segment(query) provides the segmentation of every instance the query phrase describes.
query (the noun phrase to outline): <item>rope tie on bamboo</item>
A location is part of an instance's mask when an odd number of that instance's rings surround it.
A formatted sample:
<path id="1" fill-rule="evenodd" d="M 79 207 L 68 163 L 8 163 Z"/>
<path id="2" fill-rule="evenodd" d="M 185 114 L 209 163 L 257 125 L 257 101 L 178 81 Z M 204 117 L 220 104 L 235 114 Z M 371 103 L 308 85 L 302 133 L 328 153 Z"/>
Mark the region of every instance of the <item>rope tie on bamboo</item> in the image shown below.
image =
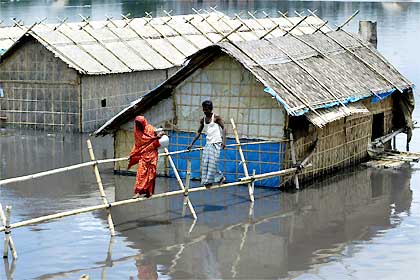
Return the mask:
<path id="1" fill-rule="evenodd" d="M 113 206 L 112 205 L 111 203 L 108 203 L 107 209 L 109 209 Z"/>
<path id="2" fill-rule="evenodd" d="M 5 226 L 5 234 L 7 235 L 11 233 L 11 229 L 10 231 L 11 226 L 9 225 L 7 226 Z"/>

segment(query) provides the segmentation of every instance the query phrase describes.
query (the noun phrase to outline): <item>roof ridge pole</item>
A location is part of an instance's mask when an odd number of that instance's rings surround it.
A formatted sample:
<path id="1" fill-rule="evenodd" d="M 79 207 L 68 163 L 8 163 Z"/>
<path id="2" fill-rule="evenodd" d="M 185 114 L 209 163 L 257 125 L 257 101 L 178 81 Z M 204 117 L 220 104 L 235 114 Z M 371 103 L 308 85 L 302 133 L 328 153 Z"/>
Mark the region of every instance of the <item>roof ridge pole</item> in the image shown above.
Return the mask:
<path id="1" fill-rule="evenodd" d="M 225 15 L 221 15 L 217 21 L 222 20 L 230 29 L 234 29 L 224 18 L 225 18 Z M 237 34 L 240 37 L 245 41 L 246 41 L 246 38 L 242 36 L 241 31 L 240 33 L 239 29 L 235 29 L 237 31 L 238 31 Z M 218 11 L 211 7 L 209 8 L 211 9 L 215 12 L 216 12 Z M 240 27 L 244 26 L 244 25 L 241 21 L 241 23 Z"/>
<path id="2" fill-rule="evenodd" d="M 101 41 L 90 32 L 85 29 L 86 28 L 81 27 L 81 31 L 82 30 L 86 33 L 91 37 L 105 49 L 110 53 L 119 61 L 131 71 L 135 70 L 132 68 L 124 61 L 118 56 Z"/>
<path id="3" fill-rule="evenodd" d="M 379 72 L 372 66 L 362 58 L 359 56 L 354 52 L 347 47 L 345 46 L 333 37 L 326 33 L 321 30 L 321 33 L 332 40 L 333 41 L 342 48 L 351 54 L 355 57 L 361 62 L 367 66 L 370 70 L 378 75 L 384 80 L 390 84 L 394 87 L 401 93 L 403 93 L 403 90 L 393 82 L 387 78 L 382 74 Z"/>
<path id="4" fill-rule="evenodd" d="M 23 22 L 20 18 L 18 21 L 16 18 L 12 18 L 12 22 L 14 22 L 14 25 L 11 27 L 19 27 L 24 26 Z"/>
<path id="5" fill-rule="evenodd" d="M 60 27 L 62 25 L 68 20 L 68 17 L 66 17 L 62 19 L 58 18 L 58 19 L 60 22 L 59 24 L 52 29 L 54 31 Z"/>
<path id="6" fill-rule="evenodd" d="M 184 23 L 187 23 L 191 25 L 193 27 L 200 33 L 212 44 L 214 44 L 213 40 L 210 39 L 207 35 L 191 22 L 194 18 L 193 16 L 191 19 L 185 19 L 185 17 L 183 17 L 186 22 Z"/>
<path id="7" fill-rule="evenodd" d="M 244 23 L 245 28 L 246 26 L 250 32 L 258 39 L 259 37 L 256 33 L 256 31 L 252 29 L 249 25 L 246 24 L 244 20 L 240 17 L 240 15 L 235 13 L 235 18 L 237 18 L 243 25 Z"/>
<path id="8" fill-rule="evenodd" d="M 314 34 L 318 31 L 322 31 L 321 30 L 320 28 L 324 27 L 328 21 L 325 21 L 324 24 L 323 24 L 319 27 L 318 28 L 309 23 L 308 22 L 308 26 L 315 30 L 312 34 Z M 337 66 L 338 66 L 345 72 L 347 72 L 347 70 L 341 65 L 337 63 L 332 59 L 325 54 L 323 55 L 327 58 Z M 382 98 L 366 86 L 367 90 L 369 90 L 372 94 L 376 96 L 380 99 L 382 99 Z M 353 78 L 351 74 L 349 76 L 353 81 L 358 82 L 360 82 L 353 79 Z M 299 17 L 303 17 L 302 14 L 295 12 Z M 299 38 L 301 41 L 306 43 L 307 44 L 303 39 Z M 308 44 L 308 46 L 309 46 L 315 49 L 316 48 Z M 315 15 L 315 17 L 319 18 L 322 22 L 322 19 L 321 19 Z M 331 30 L 332 30 L 328 25 L 327 27 Z M 298 39 L 297 36 L 296 39 Z"/>
<path id="9" fill-rule="evenodd" d="M 134 17 L 130 18 L 127 17 L 130 16 L 130 13 L 129 13 L 126 15 L 121 14 L 123 20 L 128 21 L 126 22 L 125 23 L 123 27 L 124 28 L 135 19 Z M 111 21 L 114 25 L 115 26 L 117 25 L 112 21 Z"/>
<path id="10" fill-rule="evenodd" d="M 50 47 L 55 51 L 64 57 L 69 61 L 78 67 L 82 73 L 86 73 L 86 72 L 83 68 L 70 58 L 59 50 L 54 46 L 49 43 L 44 39 L 40 36 L 36 34 L 35 30 L 31 30 L 36 24 L 35 22 L 31 27 L 26 30 L 26 31 L 22 36 L 31 31 L 31 35 L 35 37 L 38 40 L 42 42 L 43 42 Z M 19 28 L 23 29 L 22 25 L 21 27 L 20 25 Z"/>
<path id="11" fill-rule="evenodd" d="M 54 31 L 56 31 L 58 32 L 68 39 L 76 46 L 87 54 L 102 66 L 108 70 L 108 71 L 112 72 L 112 70 L 104 64 L 92 54 L 85 49 L 82 45 L 80 45 L 69 36 L 60 30 L 58 29 Z"/>
<path id="12" fill-rule="evenodd" d="M 269 43 L 280 50 L 285 54 L 296 64 L 301 68 L 308 74 L 319 84 L 337 101 L 344 107 L 347 112 L 349 110 L 348 109 L 346 105 L 341 101 L 335 93 L 330 89 L 305 67 L 299 62 L 295 59 L 287 52 L 282 48 L 274 44 L 267 38 L 265 38 Z M 296 36 L 290 33 L 286 33 L 282 36 L 284 37 L 287 35 L 289 35 L 313 49 L 319 53 L 324 57 L 326 57 L 324 54 L 320 53 L 321 52 Z M 275 21 L 268 16 L 269 19 L 273 22 Z M 300 22 L 302 22 L 308 17 L 304 17 L 302 21 Z M 282 29 L 278 24 L 278 26 L 283 32 L 283 27 Z"/>
<path id="13" fill-rule="evenodd" d="M 182 56 L 187 57 L 187 54 L 185 54 L 174 45 L 165 35 L 161 32 L 151 23 L 148 25 L 155 30 L 155 31 L 161 35 L 164 40 L 165 40 L 179 52 Z"/>
<path id="14" fill-rule="evenodd" d="M 139 33 L 130 25 L 131 23 L 132 22 L 128 22 L 126 26 L 132 31 L 141 39 L 153 50 L 157 53 L 172 66 L 174 66 L 177 64 L 171 61 L 159 51 L 152 46 L 147 40 L 146 38 Z M 124 20 L 126 20 L 125 18 Z"/>
<path id="15" fill-rule="evenodd" d="M 383 63 L 387 65 L 396 72 L 399 73 L 397 69 L 391 64 L 388 62 L 380 55 L 371 48 L 371 47 L 358 37 L 350 33 L 343 29 L 344 25 L 348 23 L 354 16 L 353 15 L 356 15 L 356 11 L 347 21 L 346 22 L 340 25 L 337 29 L 337 31 L 341 31 L 343 32 L 351 38 L 356 40 L 366 48 L 376 57 L 380 59 Z M 403 80 L 408 84 L 412 84 L 409 80 L 404 77 L 406 76 L 402 76 Z M 316 12 L 308 10 L 313 16 L 319 18 L 315 13 Z M 331 31 L 333 29 L 329 27 Z M 358 14 L 359 10 L 357 10 Z"/>
<path id="16" fill-rule="evenodd" d="M 339 26 L 337 28 L 335 31 L 339 31 L 340 30 L 352 20 L 359 12 L 359 10 L 355 10 L 357 11 L 355 12 L 344 22 Z"/>
<path id="17" fill-rule="evenodd" d="M 125 39 L 121 37 L 107 25 L 105 25 L 104 28 L 105 28 L 109 31 L 120 40 L 134 53 L 141 59 L 147 63 L 152 69 L 156 69 L 153 65 L 148 62 L 141 54 L 141 53 L 134 48 L 130 45 L 129 44 L 126 39 Z"/>
<path id="18" fill-rule="evenodd" d="M 79 14 L 78 15 L 82 20 L 81 24 L 79 28 L 80 29 L 86 26 L 91 25 L 89 21 L 90 17 L 91 16 L 83 17 L 83 15 Z M 86 25 L 81 25 L 84 24 Z M 93 29 L 93 26 L 92 27 Z"/>
<path id="19" fill-rule="evenodd" d="M 102 27 L 106 27 L 110 24 L 108 23 L 112 23 L 112 26 L 113 24 L 115 28 L 119 28 L 119 27 L 112 19 L 112 17 L 106 16 L 106 21 L 108 22 Z"/>
<path id="20" fill-rule="evenodd" d="M 240 48 L 237 44 L 230 40 L 227 35 L 225 39 L 238 50 L 246 56 L 268 74 L 275 80 L 283 87 L 287 90 L 297 99 L 301 102 L 322 119 L 325 121 L 325 120 L 320 113 L 315 110 L 306 100 L 301 98 L 300 96 L 295 94 L 291 88 L 283 81 L 281 81 L 278 77 L 274 75 L 269 71 L 266 68 L 253 58 L 251 57 L 249 53 L 247 53 Z M 223 36 L 221 33 L 216 30 L 216 32 Z"/>
<path id="21" fill-rule="evenodd" d="M 282 13 L 281 11 L 277 11 L 282 17 L 283 18 L 287 20 L 291 25 L 292 23 L 292 27 L 294 24 L 286 15 L 286 13 Z M 305 32 L 303 32 L 300 28 L 296 29 L 299 31 L 303 34 L 305 34 Z"/>
<path id="22" fill-rule="evenodd" d="M 191 40 L 186 37 L 184 37 L 184 35 L 178 31 L 175 27 L 171 26 L 171 24 L 169 22 L 170 20 L 167 21 L 162 24 L 165 25 L 166 25 L 174 31 L 181 37 L 187 41 L 192 45 L 198 50 L 202 49 Z"/>
<path id="23" fill-rule="evenodd" d="M 313 79 L 329 94 L 327 95 L 323 94 L 323 96 L 327 98 L 329 97 L 328 95 L 330 95 L 338 102 L 344 107 L 345 107 L 347 111 L 347 108 L 343 102 L 339 100 L 339 98 L 323 83 L 318 79 L 305 67 L 288 53 L 287 51 L 273 43 L 267 38 L 263 38 L 279 27 L 279 24 L 270 30 L 264 35 L 259 38 L 261 39 L 265 39 L 269 44 L 278 49 L 282 52 L 294 63 L 299 67 L 302 69 Z M 308 16 L 306 16 L 303 18 L 284 34 L 282 36 L 284 37 L 289 34 L 291 34 L 289 32 L 295 28 L 300 24 L 306 20 Z M 265 30 L 267 29 L 263 26 Z"/>

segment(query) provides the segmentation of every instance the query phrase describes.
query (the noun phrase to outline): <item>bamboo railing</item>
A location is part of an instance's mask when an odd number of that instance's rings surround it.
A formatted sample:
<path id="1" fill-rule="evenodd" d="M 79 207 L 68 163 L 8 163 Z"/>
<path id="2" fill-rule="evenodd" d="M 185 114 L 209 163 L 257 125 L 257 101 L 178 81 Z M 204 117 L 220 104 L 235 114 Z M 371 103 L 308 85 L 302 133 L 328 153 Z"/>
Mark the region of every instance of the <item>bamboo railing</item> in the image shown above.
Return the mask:
<path id="1" fill-rule="evenodd" d="M 202 147 L 189 150 L 170 152 L 165 148 L 163 153 L 159 153 L 159 156 L 167 156 L 176 178 L 180 189 L 163 193 L 155 194 L 148 198 L 144 197 L 127 199 L 113 202 L 109 202 L 105 193 L 100 175 L 98 165 L 101 164 L 128 160 L 128 157 L 117 158 L 113 159 L 96 160 L 90 140 L 87 140 L 87 145 L 91 161 L 78 164 L 14 178 L 0 180 L 0 187 L 13 183 L 26 181 L 54 174 L 61 173 L 92 165 L 101 198 L 103 203 L 98 205 L 80 208 L 39 217 L 10 224 L 11 207 L 6 205 L 6 215 L 0 203 L 0 221 L 4 225 L 0 227 L 0 232 L 5 232 L 3 257 L 8 259 L 9 246 L 12 253 L 13 260 L 17 258 L 16 248 L 11 235 L 11 230 L 17 228 L 84 213 L 103 209 L 107 211 L 107 219 L 111 236 L 115 236 L 115 231 L 110 208 L 144 201 L 170 197 L 180 195 L 184 195 L 183 210 L 183 216 L 187 205 L 195 221 L 197 216 L 192 203 L 188 197 L 189 193 L 218 189 L 242 185 L 247 185 L 249 190 L 250 202 L 254 203 L 254 182 L 271 178 L 298 173 L 303 167 L 312 165 L 307 163 L 313 152 L 303 161 L 300 167 L 294 167 L 282 170 L 260 174 L 256 174 L 254 169 L 251 175 L 249 174 L 246 161 L 241 146 L 259 144 L 284 142 L 289 140 L 271 141 L 260 141 L 244 143 L 240 142 L 234 121 L 231 118 L 231 122 L 234 129 L 236 144 L 226 145 L 237 147 L 241 156 L 241 163 L 246 171 L 245 176 L 234 182 L 220 184 L 209 187 L 204 186 L 192 188 L 189 188 L 190 184 L 191 164 L 187 164 L 187 179 L 185 185 L 183 182 L 176 167 L 171 155 L 201 150 L 204 149 Z"/>

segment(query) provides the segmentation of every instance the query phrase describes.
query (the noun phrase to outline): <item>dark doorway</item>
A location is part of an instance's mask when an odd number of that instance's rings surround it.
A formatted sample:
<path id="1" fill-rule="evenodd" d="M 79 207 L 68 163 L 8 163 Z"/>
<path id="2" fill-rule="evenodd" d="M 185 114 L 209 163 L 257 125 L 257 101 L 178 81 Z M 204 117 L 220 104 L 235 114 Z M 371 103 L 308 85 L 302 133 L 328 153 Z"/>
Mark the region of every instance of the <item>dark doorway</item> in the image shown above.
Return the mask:
<path id="1" fill-rule="evenodd" d="M 380 114 L 375 114 L 373 115 L 372 128 L 372 135 L 371 140 L 377 139 L 378 138 L 384 135 L 384 113 L 378 113 Z"/>

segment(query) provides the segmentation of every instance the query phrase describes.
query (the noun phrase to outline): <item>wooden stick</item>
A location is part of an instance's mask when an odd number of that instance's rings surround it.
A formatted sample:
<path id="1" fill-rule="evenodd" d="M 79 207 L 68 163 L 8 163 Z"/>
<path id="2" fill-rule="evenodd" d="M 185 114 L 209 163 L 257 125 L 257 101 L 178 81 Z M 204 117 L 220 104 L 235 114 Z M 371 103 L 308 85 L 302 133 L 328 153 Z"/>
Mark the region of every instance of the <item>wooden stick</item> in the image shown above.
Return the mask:
<path id="1" fill-rule="evenodd" d="M 12 253 L 13 259 L 17 259 L 17 254 L 13 239 L 11 238 L 13 237 L 9 236 L 9 246 Z M 7 221 L 6 216 L 3 210 L 2 204 L 0 202 L 0 216 L 1 222 L 5 227 L 7 223 Z"/>
<path id="2" fill-rule="evenodd" d="M 191 161 L 189 158 L 187 161 L 187 166 L 185 188 L 184 198 L 183 205 L 182 216 L 186 216 L 185 215 L 186 206 L 188 205 L 188 192 L 190 184 L 191 168 Z"/>
<path id="3" fill-rule="evenodd" d="M 108 205 L 108 201 L 105 194 L 101 178 L 99 172 L 98 166 L 96 163 L 93 167 L 94 172 L 98 186 L 101 197 L 104 205 Z M 109 208 L 107 208 L 107 219 L 111 236 L 115 236 L 115 232 L 114 225 L 112 218 L 111 213 Z M 92 146 L 90 139 L 87 139 L 87 144 L 90 157 L 93 162 L 95 158 Z"/>
<path id="4" fill-rule="evenodd" d="M 177 169 L 175 165 L 171 156 L 169 155 L 168 154 L 168 159 L 173 170 L 179 186 L 184 193 L 185 195 L 185 188 L 183 183 L 181 179 Z M 191 213 L 193 215 L 194 219 L 197 219 L 197 216 L 193 206 L 191 202 L 187 196 L 187 203 Z M 165 152 L 168 153 L 169 153 L 168 149 L 166 148 L 164 148 Z"/>
<path id="5" fill-rule="evenodd" d="M 240 145 L 240 141 L 236 126 L 234 121 L 232 117 L 230 120 L 233 128 L 235 139 L 238 145 L 238 149 L 240 156 L 244 173 L 246 177 L 249 177 L 249 174 L 246 161 L 243 153 L 242 148 Z M 251 202 L 254 202 L 254 198 L 253 191 L 251 184 L 252 183 L 248 183 L 248 189 Z"/>
<path id="6" fill-rule="evenodd" d="M 296 163 L 296 157 L 294 143 L 293 135 L 291 131 L 290 132 L 290 142 L 291 152 L 292 162 L 294 166 Z M 299 183 L 298 176 L 296 173 L 294 176 L 295 188 L 298 189 L 299 189 Z"/>
<path id="7" fill-rule="evenodd" d="M 359 12 L 359 10 L 355 10 L 357 11 L 351 15 L 347 20 L 336 29 L 336 31 L 339 31 L 340 30 L 352 20 Z"/>
<path id="8" fill-rule="evenodd" d="M 10 225 L 9 229 L 40 223 L 42 222 L 65 217 L 94 211 L 108 208 L 118 206 L 125 205 L 142 201 L 163 198 L 178 195 L 184 194 L 186 190 L 177 190 L 164 193 L 156 194 L 149 198 L 142 197 L 135 199 L 130 198 L 130 199 L 113 202 L 108 203 L 108 205 L 101 204 L 99 205 L 86 207 L 49 215 L 43 216 L 36 218 L 11 224 Z M 205 187 L 205 186 L 194 188 L 189 189 L 189 193 L 216 189 L 223 188 L 251 183 L 253 181 L 257 181 L 289 174 L 294 173 L 299 169 L 296 168 L 291 168 L 287 169 L 281 170 L 278 171 L 260 174 L 253 176 L 240 178 L 239 181 L 223 184 L 213 186 L 209 188 Z M 6 230 L 5 226 L 0 227 L 0 232 L 4 232 Z M 312 166 L 312 164 L 303 165 L 306 167 Z M 313 154 L 311 153 L 308 158 Z M 306 161 L 304 160 L 302 163 Z"/>
<path id="9" fill-rule="evenodd" d="M 8 258 L 8 254 L 10 241 L 10 232 L 11 234 L 10 228 L 10 224 L 11 206 L 6 206 L 5 225 L 4 223 L 5 230 L 4 247 L 3 254 L 3 258 Z"/>

